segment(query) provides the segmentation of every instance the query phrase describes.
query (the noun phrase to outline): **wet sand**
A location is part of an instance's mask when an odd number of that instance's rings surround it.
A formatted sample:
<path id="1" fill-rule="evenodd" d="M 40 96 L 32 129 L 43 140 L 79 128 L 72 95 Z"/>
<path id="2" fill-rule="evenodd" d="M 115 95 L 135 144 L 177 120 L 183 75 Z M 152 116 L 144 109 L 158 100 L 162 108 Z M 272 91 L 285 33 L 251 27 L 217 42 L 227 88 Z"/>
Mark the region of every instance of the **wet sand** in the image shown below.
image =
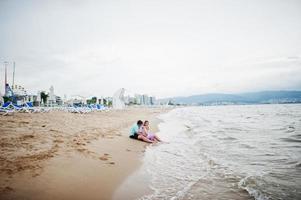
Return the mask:
<path id="1" fill-rule="evenodd" d="M 155 117 L 166 110 L 157 108 L 132 108 L 127 110 L 80 114 L 68 113 L 59 111 L 55 111 L 47 113 L 17 113 L 12 116 L 0 116 L 0 145 L 1 149 L 0 153 L 0 199 L 111 199 L 112 195 L 121 182 L 135 170 L 141 164 L 141 160 L 145 148 L 148 144 L 128 138 L 129 127 L 138 119 L 148 119 L 151 123 L 154 132 L 158 131 L 156 125 L 160 121 Z"/>

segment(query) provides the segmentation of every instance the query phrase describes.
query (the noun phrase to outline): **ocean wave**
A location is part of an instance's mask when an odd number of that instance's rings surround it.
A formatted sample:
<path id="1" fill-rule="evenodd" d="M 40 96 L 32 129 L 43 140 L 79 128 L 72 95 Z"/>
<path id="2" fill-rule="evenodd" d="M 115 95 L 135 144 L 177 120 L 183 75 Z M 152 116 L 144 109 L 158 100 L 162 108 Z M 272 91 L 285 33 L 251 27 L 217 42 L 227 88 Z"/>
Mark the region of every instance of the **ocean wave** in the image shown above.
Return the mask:
<path id="1" fill-rule="evenodd" d="M 228 137 L 219 137 L 220 140 L 236 140 L 238 139 L 230 136 L 226 136 Z"/>
<path id="2" fill-rule="evenodd" d="M 243 131 L 243 129 L 242 128 L 234 127 L 228 127 L 224 128 L 225 130 L 236 131 Z"/>
<path id="3" fill-rule="evenodd" d="M 291 125 L 287 127 L 285 132 L 288 133 L 296 132 L 295 131 L 295 127 Z"/>
<path id="4" fill-rule="evenodd" d="M 259 185 L 258 182 L 259 177 L 252 176 L 249 176 L 245 177 L 239 181 L 238 185 L 241 189 L 246 190 L 249 194 L 249 195 L 253 197 L 257 200 L 268 200 L 269 198 L 261 192 L 258 188 Z"/>
<path id="5" fill-rule="evenodd" d="M 287 138 L 281 138 L 282 140 L 288 142 L 292 142 L 301 143 L 301 139 Z"/>
<path id="6" fill-rule="evenodd" d="M 250 149 L 254 149 L 257 148 L 248 144 L 239 144 L 239 146 L 245 148 Z"/>
<path id="7" fill-rule="evenodd" d="M 294 134 L 296 135 L 292 135 L 292 137 L 299 138 L 301 138 L 301 134 Z"/>
<path id="8" fill-rule="evenodd" d="M 297 162 L 299 163 L 296 163 L 295 167 L 297 168 L 301 168 L 301 162 Z"/>

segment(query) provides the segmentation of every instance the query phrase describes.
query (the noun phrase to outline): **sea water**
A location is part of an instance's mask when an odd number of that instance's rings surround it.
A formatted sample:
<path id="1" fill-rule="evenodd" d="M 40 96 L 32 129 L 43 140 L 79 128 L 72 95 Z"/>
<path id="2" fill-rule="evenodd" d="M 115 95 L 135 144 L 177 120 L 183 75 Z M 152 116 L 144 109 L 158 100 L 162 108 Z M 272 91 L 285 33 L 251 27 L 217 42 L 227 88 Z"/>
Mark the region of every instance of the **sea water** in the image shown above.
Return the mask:
<path id="1" fill-rule="evenodd" d="M 192 107 L 178 108 L 160 116 L 163 122 L 159 124 L 160 131 L 158 135 L 167 142 L 157 145 L 147 147 L 140 172 L 148 174 L 149 180 L 147 184 L 151 192 L 139 199 L 183 199 L 187 200 L 212 199 L 301 199 L 301 104 L 292 104 L 290 105 L 257 105 Z"/>

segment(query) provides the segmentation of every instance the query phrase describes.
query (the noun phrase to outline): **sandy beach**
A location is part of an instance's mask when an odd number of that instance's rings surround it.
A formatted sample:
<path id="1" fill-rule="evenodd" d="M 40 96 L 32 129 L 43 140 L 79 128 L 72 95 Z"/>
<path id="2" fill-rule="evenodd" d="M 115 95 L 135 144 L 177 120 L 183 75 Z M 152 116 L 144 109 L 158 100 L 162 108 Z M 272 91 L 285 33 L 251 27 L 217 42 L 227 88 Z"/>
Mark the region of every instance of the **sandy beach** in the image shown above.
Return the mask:
<path id="1" fill-rule="evenodd" d="M 0 199 L 111 199 L 113 193 L 120 183 L 136 169 L 141 164 L 141 160 L 145 148 L 148 144 L 134 140 L 128 138 L 129 127 L 139 119 L 143 120 L 148 119 L 154 132 L 158 131 L 157 126 L 159 120 L 155 117 L 166 110 L 151 108 L 133 108 L 125 110 L 117 111 L 99 112 L 84 114 L 76 114 L 59 111 L 54 111 L 47 113 L 17 113 L 12 116 L 0 116 L 0 145 L 1 149 L 0 162 Z"/>

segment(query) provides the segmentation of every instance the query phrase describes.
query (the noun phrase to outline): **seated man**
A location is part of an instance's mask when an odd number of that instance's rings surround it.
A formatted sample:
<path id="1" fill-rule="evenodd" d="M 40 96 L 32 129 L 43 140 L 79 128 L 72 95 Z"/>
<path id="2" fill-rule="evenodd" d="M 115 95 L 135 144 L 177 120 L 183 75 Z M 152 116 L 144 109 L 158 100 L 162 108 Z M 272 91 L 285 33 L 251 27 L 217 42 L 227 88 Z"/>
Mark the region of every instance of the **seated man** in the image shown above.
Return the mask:
<path id="1" fill-rule="evenodd" d="M 141 128 L 143 124 L 144 123 L 140 120 L 138 120 L 137 123 L 132 126 L 130 130 L 130 135 L 129 137 L 133 139 L 136 139 L 144 141 L 149 143 L 153 143 L 153 141 L 149 140 L 146 135 L 143 135 L 143 132 Z"/>

